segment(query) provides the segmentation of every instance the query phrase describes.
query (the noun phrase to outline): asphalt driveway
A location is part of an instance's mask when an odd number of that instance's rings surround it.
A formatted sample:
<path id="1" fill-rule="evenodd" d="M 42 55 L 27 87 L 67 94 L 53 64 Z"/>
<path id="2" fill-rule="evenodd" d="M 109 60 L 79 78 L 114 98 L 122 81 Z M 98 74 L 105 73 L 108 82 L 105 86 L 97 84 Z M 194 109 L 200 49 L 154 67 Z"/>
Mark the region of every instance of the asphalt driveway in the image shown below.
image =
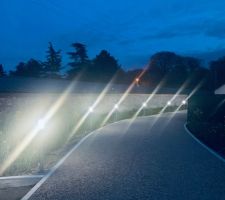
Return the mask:
<path id="1" fill-rule="evenodd" d="M 188 135 L 184 129 L 184 125 L 186 118 L 186 113 L 179 113 L 174 116 L 171 114 L 160 116 L 137 118 L 130 127 L 130 119 L 109 125 L 101 129 L 96 131 L 77 148 L 60 166 L 33 194 L 29 199 L 36 200 L 44 199 L 63 200 L 129 200 L 133 199 L 170 200 L 195 200 L 225 200 L 225 164 L 220 160 L 211 154 Z"/>

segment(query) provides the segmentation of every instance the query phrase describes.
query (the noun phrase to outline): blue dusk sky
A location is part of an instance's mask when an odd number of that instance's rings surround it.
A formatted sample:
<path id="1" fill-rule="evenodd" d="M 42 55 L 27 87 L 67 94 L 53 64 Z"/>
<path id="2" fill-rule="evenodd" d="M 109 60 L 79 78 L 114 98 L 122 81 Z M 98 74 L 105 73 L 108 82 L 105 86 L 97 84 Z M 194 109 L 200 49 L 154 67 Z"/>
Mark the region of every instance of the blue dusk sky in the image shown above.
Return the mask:
<path id="1" fill-rule="evenodd" d="M 212 59 L 219 56 L 225 55 L 225 0 L 186 0 L 115 0 L 111 1 L 103 0 L 0 0 L 0 22 L 1 26 L 0 37 L 0 61 L 7 70 L 14 68 L 19 61 L 26 61 L 30 58 L 44 60 L 49 40 L 51 41 L 56 49 L 62 49 L 64 65 L 68 60 L 67 52 L 72 50 L 70 44 L 74 42 L 80 42 L 87 45 L 89 57 L 93 58 L 100 50 L 105 49 L 118 59 L 120 64 L 126 69 L 130 69 L 143 67 L 148 61 L 152 54 L 159 51 L 173 51 L 179 54 L 196 56 L 200 58 Z"/>

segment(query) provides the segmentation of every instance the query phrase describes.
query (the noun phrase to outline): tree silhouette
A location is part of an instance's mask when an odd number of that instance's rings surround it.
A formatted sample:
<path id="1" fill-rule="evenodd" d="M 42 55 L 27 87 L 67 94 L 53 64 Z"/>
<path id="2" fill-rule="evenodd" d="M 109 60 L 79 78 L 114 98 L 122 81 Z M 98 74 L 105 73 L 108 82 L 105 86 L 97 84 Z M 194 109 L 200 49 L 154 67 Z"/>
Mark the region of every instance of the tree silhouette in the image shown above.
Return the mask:
<path id="1" fill-rule="evenodd" d="M 25 63 L 24 62 L 20 62 L 16 67 L 16 69 L 14 71 L 10 70 L 10 75 L 15 76 L 26 76 L 26 70 Z"/>
<path id="2" fill-rule="evenodd" d="M 105 82 L 110 80 L 114 75 L 118 73 L 122 74 L 123 72 L 120 65 L 119 65 L 117 60 L 112 56 L 111 57 L 110 53 L 105 50 L 102 50 L 95 58 L 93 61 L 93 64 L 89 72 L 92 74 L 92 79 L 93 79 L 97 81 L 101 81 Z"/>
<path id="3" fill-rule="evenodd" d="M 183 62 L 185 66 L 185 68 L 188 74 L 193 73 L 193 71 L 194 71 L 202 67 L 201 64 L 200 60 L 196 58 L 192 57 L 181 57 L 183 58 Z"/>
<path id="4" fill-rule="evenodd" d="M 5 72 L 2 64 L 0 64 L 0 77 L 6 76 L 6 72 Z"/>
<path id="5" fill-rule="evenodd" d="M 33 77 L 40 77 L 43 71 L 43 69 L 42 64 L 38 61 L 34 59 L 30 59 L 27 63 L 21 62 L 16 66 L 16 70 L 14 71 L 10 71 L 10 75 L 14 76 L 18 76 Z"/>
<path id="6" fill-rule="evenodd" d="M 49 42 L 49 46 L 47 52 L 46 50 L 47 55 L 46 58 L 46 62 L 43 63 L 44 70 L 45 72 L 45 76 L 52 78 L 56 78 L 60 77 L 59 73 L 61 69 L 61 64 L 62 60 L 61 55 L 61 50 L 56 51 L 53 46 L 51 42 Z"/>
<path id="7" fill-rule="evenodd" d="M 171 52 L 160 52 L 155 54 L 151 57 L 150 64 L 149 68 L 154 72 L 158 72 L 162 77 L 171 71 L 178 63 L 178 57 L 175 53 Z"/>
<path id="8" fill-rule="evenodd" d="M 193 80 L 189 81 L 189 86 L 193 86 L 207 74 L 207 70 L 202 68 L 202 67 L 199 60 L 195 58 L 191 57 L 187 57 L 178 55 L 172 52 L 161 52 L 154 54 L 151 58 L 149 66 L 150 79 L 154 82 L 153 83 L 157 85 L 163 79 L 164 79 L 167 86 L 181 86 L 184 82 L 190 80 L 188 79 L 192 79 Z"/>
<path id="9" fill-rule="evenodd" d="M 178 70 L 181 64 L 181 60 L 179 56 L 172 52 L 160 52 L 155 54 L 151 57 L 149 65 L 149 69 L 152 81 L 154 84 L 158 84 L 160 81 L 166 77 L 168 78 L 168 75 L 172 73 L 175 69 Z"/>
<path id="10" fill-rule="evenodd" d="M 71 46 L 76 50 L 73 52 L 68 52 L 69 58 L 73 61 L 67 64 L 72 68 L 66 73 L 68 73 L 68 77 L 71 78 L 75 77 L 79 73 L 86 71 L 89 66 L 90 66 L 90 62 L 88 58 L 87 53 L 86 46 L 84 44 L 78 43 L 73 43 Z"/>

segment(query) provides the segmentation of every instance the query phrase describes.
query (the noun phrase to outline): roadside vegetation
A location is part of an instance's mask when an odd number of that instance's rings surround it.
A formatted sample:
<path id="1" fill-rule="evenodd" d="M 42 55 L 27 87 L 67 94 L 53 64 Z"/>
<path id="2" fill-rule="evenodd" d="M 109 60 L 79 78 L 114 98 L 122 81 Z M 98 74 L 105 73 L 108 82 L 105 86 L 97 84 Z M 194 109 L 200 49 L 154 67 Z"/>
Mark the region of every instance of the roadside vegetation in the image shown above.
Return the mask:
<path id="1" fill-rule="evenodd" d="M 78 130 L 74 134 L 73 131 L 75 122 L 78 122 L 81 117 L 84 113 L 73 113 L 71 106 L 64 107 L 58 111 L 55 117 L 43 128 L 33 140 L 15 160 L 4 172 L 2 176 L 46 173 L 51 167 L 55 165 L 57 161 L 83 137 L 92 131 L 101 127 L 102 123 L 107 114 L 91 113 Z M 33 119 L 28 122 L 26 116 L 24 120 L 22 117 L 28 115 L 29 109 L 27 110 L 10 111 L 1 112 L 0 115 L 2 130 L 0 134 L 0 163 L 4 163 L 9 157 L 13 151 L 23 143 L 26 137 L 29 132 L 25 132 L 25 130 L 29 130 L 37 121 L 33 120 Z M 138 110 L 133 109 L 131 110 L 122 112 L 116 111 L 109 119 L 105 125 L 120 120 L 132 118 Z M 146 116 L 159 113 L 163 108 L 147 108 L 142 110 L 137 116 Z M 163 112 L 169 112 L 174 111 L 178 108 L 175 106 L 168 106 Z M 186 106 L 182 106 L 179 110 L 185 109 Z M 40 113 L 36 113 L 37 117 Z M 30 122 L 30 128 L 28 125 Z"/>
<path id="2" fill-rule="evenodd" d="M 200 140 L 205 144 L 220 154 L 225 156 L 225 105 L 224 103 L 225 95 L 203 94 L 199 94 L 194 96 L 189 99 L 188 109 L 188 113 L 187 128 Z"/>
<path id="3" fill-rule="evenodd" d="M 70 45 L 71 49 L 68 53 L 55 48 L 56 47 L 50 41 L 46 51 L 46 56 L 41 61 L 34 58 L 19 62 L 16 66 L 6 66 L 0 65 L 0 77 L 30 77 L 50 79 L 59 79 L 74 80 L 103 83 L 108 83 L 113 78 L 114 83 L 125 84 L 131 84 L 135 78 L 142 74 L 138 82 L 139 86 L 151 87 L 155 87 L 163 81 L 164 83 L 162 87 L 178 88 L 185 83 L 185 89 L 189 89 L 191 90 L 197 86 L 201 80 L 205 80 L 201 87 L 207 90 L 211 90 L 217 88 L 225 82 L 223 78 L 225 72 L 224 67 L 225 59 L 224 57 L 210 63 L 205 64 L 197 58 L 189 56 L 180 55 L 173 52 L 165 51 L 157 52 L 149 57 L 150 59 L 146 61 L 146 65 L 142 68 L 128 70 L 120 64 L 119 60 L 108 51 L 104 49 L 100 50 L 100 52 L 96 52 L 96 56 L 90 58 L 88 54 L 88 50 L 85 44 L 77 42 Z M 10 68 L 11 70 L 7 73 L 4 68 Z M 145 71 L 142 75 L 143 69 Z"/>

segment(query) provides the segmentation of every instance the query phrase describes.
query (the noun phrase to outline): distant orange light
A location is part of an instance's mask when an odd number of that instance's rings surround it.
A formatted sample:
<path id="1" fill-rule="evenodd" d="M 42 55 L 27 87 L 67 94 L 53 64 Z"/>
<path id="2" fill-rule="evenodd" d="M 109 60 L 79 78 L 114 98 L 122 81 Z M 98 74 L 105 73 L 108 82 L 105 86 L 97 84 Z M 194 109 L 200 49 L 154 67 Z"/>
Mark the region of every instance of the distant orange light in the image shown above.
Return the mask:
<path id="1" fill-rule="evenodd" d="M 136 78 L 135 81 L 138 82 L 139 82 L 139 78 Z"/>

